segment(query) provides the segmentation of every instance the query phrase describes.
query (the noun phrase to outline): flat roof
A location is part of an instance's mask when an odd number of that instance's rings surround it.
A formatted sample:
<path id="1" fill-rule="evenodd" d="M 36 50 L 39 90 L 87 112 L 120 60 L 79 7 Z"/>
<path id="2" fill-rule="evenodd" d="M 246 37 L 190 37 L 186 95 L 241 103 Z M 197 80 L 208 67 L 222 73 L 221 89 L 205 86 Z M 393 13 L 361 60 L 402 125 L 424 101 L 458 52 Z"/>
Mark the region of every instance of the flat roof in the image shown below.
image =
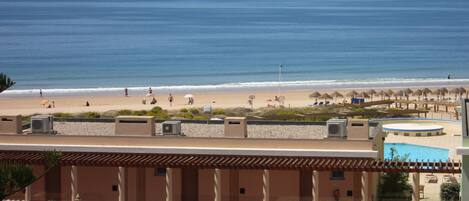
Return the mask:
<path id="1" fill-rule="evenodd" d="M 37 135 L 0 135 L 0 150 L 15 151 L 35 151 L 54 150 L 68 152 L 123 153 L 140 153 L 163 154 L 194 154 L 227 155 L 264 156 L 293 156 L 316 157 L 353 157 L 376 158 L 378 155 L 377 151 L 372 150 L 372 142 L 368 140 L 352 140 L 330 139 L 315 140 L 295 139 L 223 138 L 189 137 L 156 136 L 152 137 L 102 136 Z"/>
<path id="2" fill-rule="evenodd" d="M 387 124 L 383 125 L 383 130 L 386 131 L 392 131 L 411 132 L 416 132 L 435 131 L 440 131 L 444 129 L 444 127 L 439 125 L 422 124 L 408 123 L 400 123 L 398 124 Z"/>

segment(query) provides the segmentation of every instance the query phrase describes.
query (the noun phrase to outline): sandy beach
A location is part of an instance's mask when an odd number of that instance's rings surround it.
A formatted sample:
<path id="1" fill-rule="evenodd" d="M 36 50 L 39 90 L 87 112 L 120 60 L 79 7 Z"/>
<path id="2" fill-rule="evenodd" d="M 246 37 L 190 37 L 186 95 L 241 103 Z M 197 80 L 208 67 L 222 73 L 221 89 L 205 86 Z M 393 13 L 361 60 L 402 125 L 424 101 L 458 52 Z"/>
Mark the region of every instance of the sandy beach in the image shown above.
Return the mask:
<path id="1" fill-rule="evenodd" d="M 285 97 L 284 107 L 304 107 L 316 101 L 308 96 L 314 91 L 310 90 L 283 90 L 280 94 L 276 91 L 224 92 L 217 92 L 195 93 L 193 94 L 195 102 L 192 106 L 187 104 L 188 99 L 184 98 L 184 94 L 173 94 L 174 101 L 171 107 L 168 100 L 168 94 L 164 94 L 156 92 L 155 97 L 158 102 L 153 105 L 149 104 L 151 97 L 145 97 L 143 94 L 139 96 L 135 95 L 127 97 L 123 96 L 96 95 L 90 96 L 59 96 L 51 97 L 46 94 L 42 97 L 11 97 L 2 97 L 0 94 L 0 113 L 7 115 L 19 114 L 28 115 L 38 113 L 56 113 L 60 112 L 73 113 L 90 112 L 88 111 L 103 112 L 111 110 L 120 110 L 124 109 L 137 110 L 150 109 L 156 105 L 168 110 L 175 110 L 183 108 L 203 107 L 205 105 L 210 104 L 215 108 L 251 107 L 248 103 L 248 98 L 251 94 L 256 96 L 253 102 L 253 108 L 265 107 L 269 104 L 275 104 L 275 101 L 270 102 L 267 100 L 273 100 L 275 96 L 280 95 Z M 366 89 L 339 89 L 338 91 L 344 95 L 351 90 L 362 91 L 366 91 Z M 55 108 L 48 108 L 41 104 L 44 100 L 48 100 L 51 105 L 53 100 Z M 319 90 L 320 93 L 331 93 L 337 90 Z M 345 98 L 337 98 L 335 102 L 342 102 Z M 391 88 L 396 92 L 405 88 Z M 142 104 L 143 98 L 146 98 L 147 104 Z M 378 100 L 381 98 L 376 95 L 373 100 Z M 88 100 L 90 107 L 84 106 Z M 446 97 L 454 97 L 451 94 Z M 416 97 L 411 97 L 411 99 L 416 99 Z M 318 99 L 318 101 L 323 101 L 323 99 Z M 374 89 L 377 91 L 381 89 Z"/>

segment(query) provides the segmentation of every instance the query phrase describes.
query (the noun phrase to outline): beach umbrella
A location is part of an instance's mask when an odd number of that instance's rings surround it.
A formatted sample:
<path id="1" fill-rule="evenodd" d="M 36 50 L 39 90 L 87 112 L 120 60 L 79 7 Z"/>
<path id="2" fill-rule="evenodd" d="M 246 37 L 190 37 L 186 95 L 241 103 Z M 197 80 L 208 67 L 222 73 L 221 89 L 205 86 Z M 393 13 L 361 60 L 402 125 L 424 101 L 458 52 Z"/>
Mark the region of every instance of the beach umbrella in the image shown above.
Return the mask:
<path id="1" fill-rule="evenodd" d="M 395 92 L 393 90 L 389 89 L 385 92 L 389 95 L 390 98 Z"/>
<path id="2" fill-rule="evenodd" d="M 384 90 L 380 90 L 379 92 L 376 93 L 381 97 L 381 100 L 383 100 L 386 93 Z"/>
<path id="3" fill-rule="evenodd" d="M 340 98 L 344 96 L 340 93 L 341 92 L 336 91 L 332 93 L 331 96 L 336 98 Z"/>
<path id="4" fill-rule="evenodd" d="M 329 99 L 333 99 L 333 97 L 326 93 L 325 93 L 321 95 L 321 99 L 322 97 L 325 101 Z"/>
<path id="5" fill-rule="evenodd" d="M 456 100 L 458 95 L 460 95 L 460 89 L 458 88 L 454 88 L 450 90 L 449 89 L 449 93 L 454 94 L 454 99 Z"/>
<path id="6" fill-rule="evenodd" d="M 424 88 L 422 91 L 423 95 L 425 98 L 426 99 L 429 93 L 430 94 L 433 92 L 428 88 Z"/>
<path id="7" fill-rule="evenodd" d="M 448 89 L 444 87 L 442 88 L 440 88 L 440 95 L 441 95 L 443 99 L 445 99 L 445 95 L 449 93 Z"/>
<path id="8" fill-rule="evenodd" d="M 359 93 L 354 90 L 351 91 L 346 94 L 347 97 L 350 97 L 355 98 L 358 94 Z"/>
<path id="9" fill-rule="evenodd" d="M 309 98 L 313 99 L 314 98 L 317 103 L 317 100 L 320 96 L 321 98 L 321 93 L 320 93 L 316 91 L 316 92 L 311 93 L 309 96 Z"/>
<path id="10" fill-rule="evenodd" d="M 195 97 L 191 94 L 187 94 L 183 97 L 186 98 L 192 98 Z"/>
<path id="11" fill-rule="evenodd" d="M 255 95 L 249 95 L 248 99 L 252 100 L 255 99 Z"/>
<path id="12" fill-rule="evenodd" d="M 47 100 L 43 100 L 39 103 L 42 105 L 46 105 L 49 104 L 49 101 Z"/>
<path id="13" fill-rule="evenodd" d="M 369 94 L 365 92 L 362 92 L 358 94 L 359 97 L 366 98 L 370 98 L 370 95 Z"/>
<path id="14" fill-rule="evenodd" d="M 404 91 L 402 90 L 398 90 L 400 91 L 396 91 L 393 95 L 397 101 L 398 96 L 400 98 L 402 98 L 403 95 L 404 97 Z"/>
<path id="15" fill-rule="evenodd" d="M 377 92 L 373 89 L 368 90 L 367 92 L 370 96 L 371 97 L 371 101 L 373 101 L 373 96 L 377 94 Z"/>
<path id="16" fill-rule="evenodd" d="M 466 94 L 466 99 L 467 97 L 467 92 L 465 88 L 461 87 L 459 89 L 460 93 L 460 97 L 462 97 L 463 94 Z"/>
<path id="17" fill-rule="evenodd" d="M 339 98 L 343 98 L 344 97 L 340 92 L 336 91 L 332 93 L 331 96 L 336 99 Z"/>
<path id="18" fill-rule="evenodd" d="M 413 94 L 414 95 L 416 95 L 416 97 L 417 95 L 419 102 L 422 95 L 423 95 L 423 91 L 420 89 L 418 89 L 414 91 Z"/>

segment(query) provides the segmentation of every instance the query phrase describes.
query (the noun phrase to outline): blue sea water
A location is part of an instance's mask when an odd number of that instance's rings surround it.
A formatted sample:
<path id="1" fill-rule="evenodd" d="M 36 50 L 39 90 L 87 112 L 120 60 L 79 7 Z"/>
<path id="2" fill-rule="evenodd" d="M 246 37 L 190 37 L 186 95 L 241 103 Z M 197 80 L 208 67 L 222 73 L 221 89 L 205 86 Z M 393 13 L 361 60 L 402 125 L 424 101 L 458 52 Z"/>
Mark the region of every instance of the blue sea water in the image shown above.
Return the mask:
<path id="1" fill-rule="evenodd" d="M 432 147 L 403 143 L 385 143 L 384 148 L 384 155 L 385 159 L 391 159 L 391 148 L 395 148 L 397 152 L 396 154 L 402 157 L 407 156 L 409 161 L 417 161 L 415 160 L 423 161 L 421 160 L 428 161 L 448 161 L 448 153 L 449 153 L 448 149 Z"/>
<path id="2" fill-rule="evenodd" d="M 132 87 L 136 88 L 150 86 L 175 89 L 179 88 L 190 89 L 200 87 L 206 89 L 217 88 L 221 89 L 277 85 L 279 64 L 283 64 L 281 79 L 286 87 L 309 88 L 330 86 L 339 87 L 390 85 L 394 86 L 405 85 L 469 84 L 469 0 L 291 0 L 287 1 L 267 0 L 156 0 L 125 1 L 121 0 L 0 0 L 0 72 L 8 73 L 18 84 L 4 94 L 18 94 L 41 88 L 51 91 L 78 90 L 111 90 L 123 87 Z M 445 80 L 449 73 L 455 80 Z"/>

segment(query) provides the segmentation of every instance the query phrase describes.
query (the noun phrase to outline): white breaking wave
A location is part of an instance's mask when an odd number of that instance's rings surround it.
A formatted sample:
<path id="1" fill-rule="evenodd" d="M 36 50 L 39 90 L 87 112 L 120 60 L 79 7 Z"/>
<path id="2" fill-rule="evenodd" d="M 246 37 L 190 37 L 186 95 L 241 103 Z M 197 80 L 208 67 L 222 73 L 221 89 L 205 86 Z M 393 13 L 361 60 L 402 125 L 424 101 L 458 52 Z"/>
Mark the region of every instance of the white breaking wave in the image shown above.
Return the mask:
<path id="1" fill-rule="evenodd" d="M 189 91 L 212 91 L 235 90 L 250 90 L 273 89 L 279 87 L 289 89 L 300 89 L 345 88 L 381 87 L 415 87 L 419 86 L 426 87 L 450 85 L 469 85 L 469 79 L 445 79 L 423 78 L 411 78 L 407 79 L 391 78 L 386 78 L 382 79 L 354 80 L 319 80 L 297 81 L 285 81 L 279 82 L 275 81 L 261 82 L 249 82 L 231 83 L 208 85 L 185 85 L 163 86 L 156 86 L 126 87 L 131 91 L 145 91 L 150 87 L 157 92 L 160 91 L 184 92 Z M 122 93 L 125 86 L 120 87 L 109 87 L 87 88 L 79 88 L 41 89 L 44 94 L 68 95 L 79 94 L 83 94 Z M 21 95 L 37 95 L 40 89 L 20 89 L 16 90 L 7 90 L 1 94 L 10 96 Z"/>

